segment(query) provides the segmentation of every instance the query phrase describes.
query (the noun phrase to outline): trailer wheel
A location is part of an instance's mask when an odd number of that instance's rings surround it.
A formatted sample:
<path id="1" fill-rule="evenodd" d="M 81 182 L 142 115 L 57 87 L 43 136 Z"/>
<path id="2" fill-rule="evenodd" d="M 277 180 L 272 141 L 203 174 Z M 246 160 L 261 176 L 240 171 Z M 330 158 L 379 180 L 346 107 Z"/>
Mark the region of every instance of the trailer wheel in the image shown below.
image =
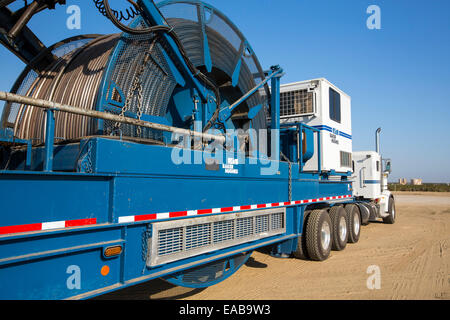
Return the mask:
<path id="1" fill-rule="evenodd" d="M 356 243 L 358 242 L 360 237 L 361 223 L 361 218 L 358 206 L 357 206 L 353 204 L 349 204 L 345 206 L 345 209 L 347 213 L 348 229 L 348 242 L 351 243 Z"/>
<path id="2" fill-rule="evenodd" d="M 393 197 L 391 196 L 389 199 L 388 210 L 389 216 L 385 218 L 383 218 L 383 222 L 387 224 L 394 224 L 395 222 L 396 217 L 395 202 Z"/>
<path id="3" fill-rule="evenodd" d="M 308 254 L 306 244 L 306 228 L 307 220 L 309 217 L 310 212 L 311 214 L 311 210 L 305 210 L 302 228 L 302 232 L 301 236 L 298 237 L 297 244 L 297 248 L 293 253 L 294 257 L 298 259 L 306 260 L 310 259 Z"/>
<path id="4" fill-rule="evenodd" d="M 331 251 L 331 244 L 333 236 L 332 222 L 326 210 L 321 209 L 317 210 L 313 210 L 309 215 L 306 225 L 306 246 L 308 255 L 311 260 L 320 261 L 326 260 L 329 256 Z"/>
<path id="5" fill-rule="evenodd" d="M 329 211 L 330 219 L 331 217 L 333 231 L 332 246 L 332 250 L 340 251 L 345 249 L 348 239 L 348 228 L 347 213 L 345 209 L 341 206 L 333 206 Z"/>

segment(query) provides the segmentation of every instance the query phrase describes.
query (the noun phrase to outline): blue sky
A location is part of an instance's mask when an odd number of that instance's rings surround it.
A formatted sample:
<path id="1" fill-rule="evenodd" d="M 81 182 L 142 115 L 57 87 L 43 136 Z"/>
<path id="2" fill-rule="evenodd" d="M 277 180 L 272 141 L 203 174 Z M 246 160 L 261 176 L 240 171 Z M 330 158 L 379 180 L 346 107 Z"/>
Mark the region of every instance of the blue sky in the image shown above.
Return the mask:
<path id="1" fill-rule="evenodd" d="M 450 60 L 450 0 L 415 1 L 411 0 L 349 0 L 345 1 L 329 0 L 209 0 L 208 2 L 222 11 L 238 26 L 251 43 L 264 68 L 274 64 L 280 64 L 286 72 L 282 83 L 325 77 L 352 97 L 352 114 L 354 150 L 374 150 L 375 129 L 382 126 L 381 149 L 383 156 L 391 158 L 393 162 L 392 181 L 401 178 L 423 178 L 425 182 L 450 182 Z M 113 26 L 98 13 L 90 0 L 67 0 L 68 5 L 77 3 L 81 8 L 82 30 L 67 30 L 66 24 L 67 15 L 64 8 L 40 13 L 31 20 L 29 25 L 46 45 L 77 34 L 118 32 Z M 5 48 L 0 47 L 1 74 L 0 81 L 0 90 L 9 90 L 25 65 Z M 369 30 L 365 24 L 369 14 L 365 13 L 369 5 L 378 5 L 381 10 L 381 30 Z M 125 3 L 125 0 L 110 0 L 111 5 Z"/>

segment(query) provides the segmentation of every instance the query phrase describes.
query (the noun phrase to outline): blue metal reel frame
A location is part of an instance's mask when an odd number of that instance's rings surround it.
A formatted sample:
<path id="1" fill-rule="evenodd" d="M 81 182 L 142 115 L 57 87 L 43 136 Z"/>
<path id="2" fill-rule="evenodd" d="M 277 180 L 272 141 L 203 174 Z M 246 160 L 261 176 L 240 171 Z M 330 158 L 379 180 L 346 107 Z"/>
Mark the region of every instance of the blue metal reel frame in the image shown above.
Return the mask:
<path id="1" fill-rule="evenodd" d="M 32 150 L 37 154 L 43 154 L 43 171 L 0 171 L 2 213 L 2 227 L 42 223 L 47 226 L 60 225 L 61 220 L 74 219 L 95 219 L 95 225 L 26 232 L 0 235 L 0 282 L 2 286 L 0 297 L 4 299 L 38 299 L 85 298 L 95 296 L 160 277 L 181 285 L 190 285 L 180 277 L 194 268 L 213 263 L 219 265 L 221 260 L 229 260 L 242 252 L 248 258 L 252 250 L 273 244 L 277 254 L 286 254 L 295 250 L 302 227 L 304 210 L 309 206 L 325 206 L 330 204 L 324 197 L 349 195 L 351 182 L 320 181 L 320 149 L 318 149 L 319 170 L 316 174 L 301 171 L 302 161 L 293 164 L 291 177 L 288 163 L 279 161 L 279 146 L 268 165 L 280 165 L 275 175 L 267 176 L 261 174 L 262 164 L 251 163 L 254 159 L 246 158 L 244 163 L 235 164 L 236 174 L 230 175 L 222 166 L 212 170 L 204 164 L 178 165 L 171 161 L 173 148 L 96 137 L 81 141 L 79 145 L 63 146 L 61 153 L 68 150 L 64 157 L 55 156 L 53 110 L 48 110 L 47 115 L 45 148 Z M 122 222 L 121 217 L 147 215 L 155 213 L 223 208 L 244 205 L 286 202 L 285 233 L 232 246 L 216 251 L 201 254 L 154 267 L 147 267 L 148 244 L 145 240 L 151 235 L 153 220 Z M 280 80 L 278 75 L 272 78 L 272 130 L 280 129 L 279 116 L 279 94 Z M 55 168 L 69 168 L 81 157 L 90 163 L 89 172 L 56 172 Z M 223 276 L 195 287 L 214 284 L 233 274 L 247 260 L 245 259 L 223 271 Z M 83 280 L 81 287 L 71 286 L 69 269 L 74 266 L 80 267 Z M 105 248 L 116 245 L 122 246 L 123 250 L 120 255 L 110 258 L 104 256 Z M 292 203 L 289 198 L 288 184 L 292 180 L 292 199 L 315 199 L 308 204 Z M 148 1 L 142 0 L 149 15 L 158 16 L 157 8 Z M 205 154 L 202 150 L 185 150 L 193 160 L 197 154 L 203 159 Z M 104 82 L 101 102 L 106 104 L 108 84 Z M 176 216 L 156 220 L 160 222 L 193 218 Z M 316 130 L 300 123 L 299 129 Z M 163 22 L 161 17 L 153 22 L 158 24 Z M 214 217 L 212 212 L 203 217 Z M 106 266 L 110 273 L 101 271 Z M 20 214 L 15 214 L 18 208 L 20 202 Z"/>
<path id="2" fill-rule="evenodd" d="M 176 59 L 176 64 L 181 66 L 181 72 L 186 80 L 197 90 L 203 102 L 207 101 L 208 94 L 211 94 L 207 88 L 201 83 L 196 79 L 195 75 L 192 74 L 183 57 L 178 47 L 174 41 L 167 33 L 163 33 L 162 36 L 169 44 Z M 139 6 L 143 9 L 143 17 L 149 26 L 161 25 L 168 26 L 168 25 L 158 8 L 152 0 L 138 0 L 137 2 Z"/>

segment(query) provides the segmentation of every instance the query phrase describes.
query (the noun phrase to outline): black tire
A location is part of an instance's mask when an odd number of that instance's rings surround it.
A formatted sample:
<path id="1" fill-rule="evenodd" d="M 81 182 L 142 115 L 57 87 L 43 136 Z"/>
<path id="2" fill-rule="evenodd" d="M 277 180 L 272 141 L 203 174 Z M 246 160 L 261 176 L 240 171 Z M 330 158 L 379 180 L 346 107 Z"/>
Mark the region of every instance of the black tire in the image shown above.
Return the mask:
<path id="1" fill-rule="evenodd" d="M 307 260 L 309 260 L 309 256 L 307 251 L 306 242 L 306 228 L 307 220 L 311 211 L 309 210 L 305 210 L 303 221 L 302 230 L 302 235 L 298 237 L 297 244 L 297 249 L 293 252 L 293 256 L 298 259 Z"/>
<path id="2" fill-rule="evenodd" d="M 306 246 L 308 254 L 310 259 L 316 261 L 321 261 L 325 260 L 329 257 L 331 250 L 331 241 L 333 237 L 332 230 L 332 223 L 330 218 L 326 210 L 322 210 L 314 210 L 309 214 L 306 225 Z M 322 235 L 322 231 L 324 231 L 324 238 Z"/>
<path id="3" fill-rule="evenodd" d="M 334 206 L 329 209 L 329 215 L 331 219 L 332 223 L 333 232 L 332 243 L 332 250 L 341 251 L 345 249 L 348 239 L 348 228 L 347 213 L 345 209 L 341 206 Z"/>
<path id="4" fill-rule="evenodd" d="M 359 209 L 357 205 L 353 204 L 349 204 L 345 206 L 345 209 L 347 213 L 348 229 L 348 243 L 356 243 L 359 241 L 362 222 L 361 224 L 361 217 Z"/>
<path id="5" fill-rule="evenodd" d="M 393 197 L 391 196 L 389 199 L 388 210 L 389 216 L 385 218 L 383 218 L 383 222 L 387 224 L 394 224 L 395 222 L 397 213 L 395 209 L 395 202 Z"/>

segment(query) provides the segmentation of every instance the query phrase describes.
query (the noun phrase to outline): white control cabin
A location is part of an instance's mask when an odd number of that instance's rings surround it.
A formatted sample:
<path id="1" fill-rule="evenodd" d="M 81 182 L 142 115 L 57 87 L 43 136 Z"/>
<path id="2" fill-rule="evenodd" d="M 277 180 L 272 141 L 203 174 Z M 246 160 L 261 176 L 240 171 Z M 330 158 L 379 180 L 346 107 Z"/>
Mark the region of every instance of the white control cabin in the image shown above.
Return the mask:
<path id="1" fill-rule="evenodd" d="M 280 121 L 282 124 L 289 123 L 302 123 L 320 130 L 321 140 L 321 145 L 319 146 L 321 153 L 321 171 L 334 171 L 337 173 L 346 173 L 352 170 L 352 137 L 351 114 L 351 99 L 348 95 L 324 78 L 310 80 L 287 84 L 281 86 L 280 105 Z M 315 152 L 313 157 L 304 165 L 304 171 L 318 171 L 318 152 Z M 315 134 L 315 148 L 317 151 L 317 135 Z"/>

